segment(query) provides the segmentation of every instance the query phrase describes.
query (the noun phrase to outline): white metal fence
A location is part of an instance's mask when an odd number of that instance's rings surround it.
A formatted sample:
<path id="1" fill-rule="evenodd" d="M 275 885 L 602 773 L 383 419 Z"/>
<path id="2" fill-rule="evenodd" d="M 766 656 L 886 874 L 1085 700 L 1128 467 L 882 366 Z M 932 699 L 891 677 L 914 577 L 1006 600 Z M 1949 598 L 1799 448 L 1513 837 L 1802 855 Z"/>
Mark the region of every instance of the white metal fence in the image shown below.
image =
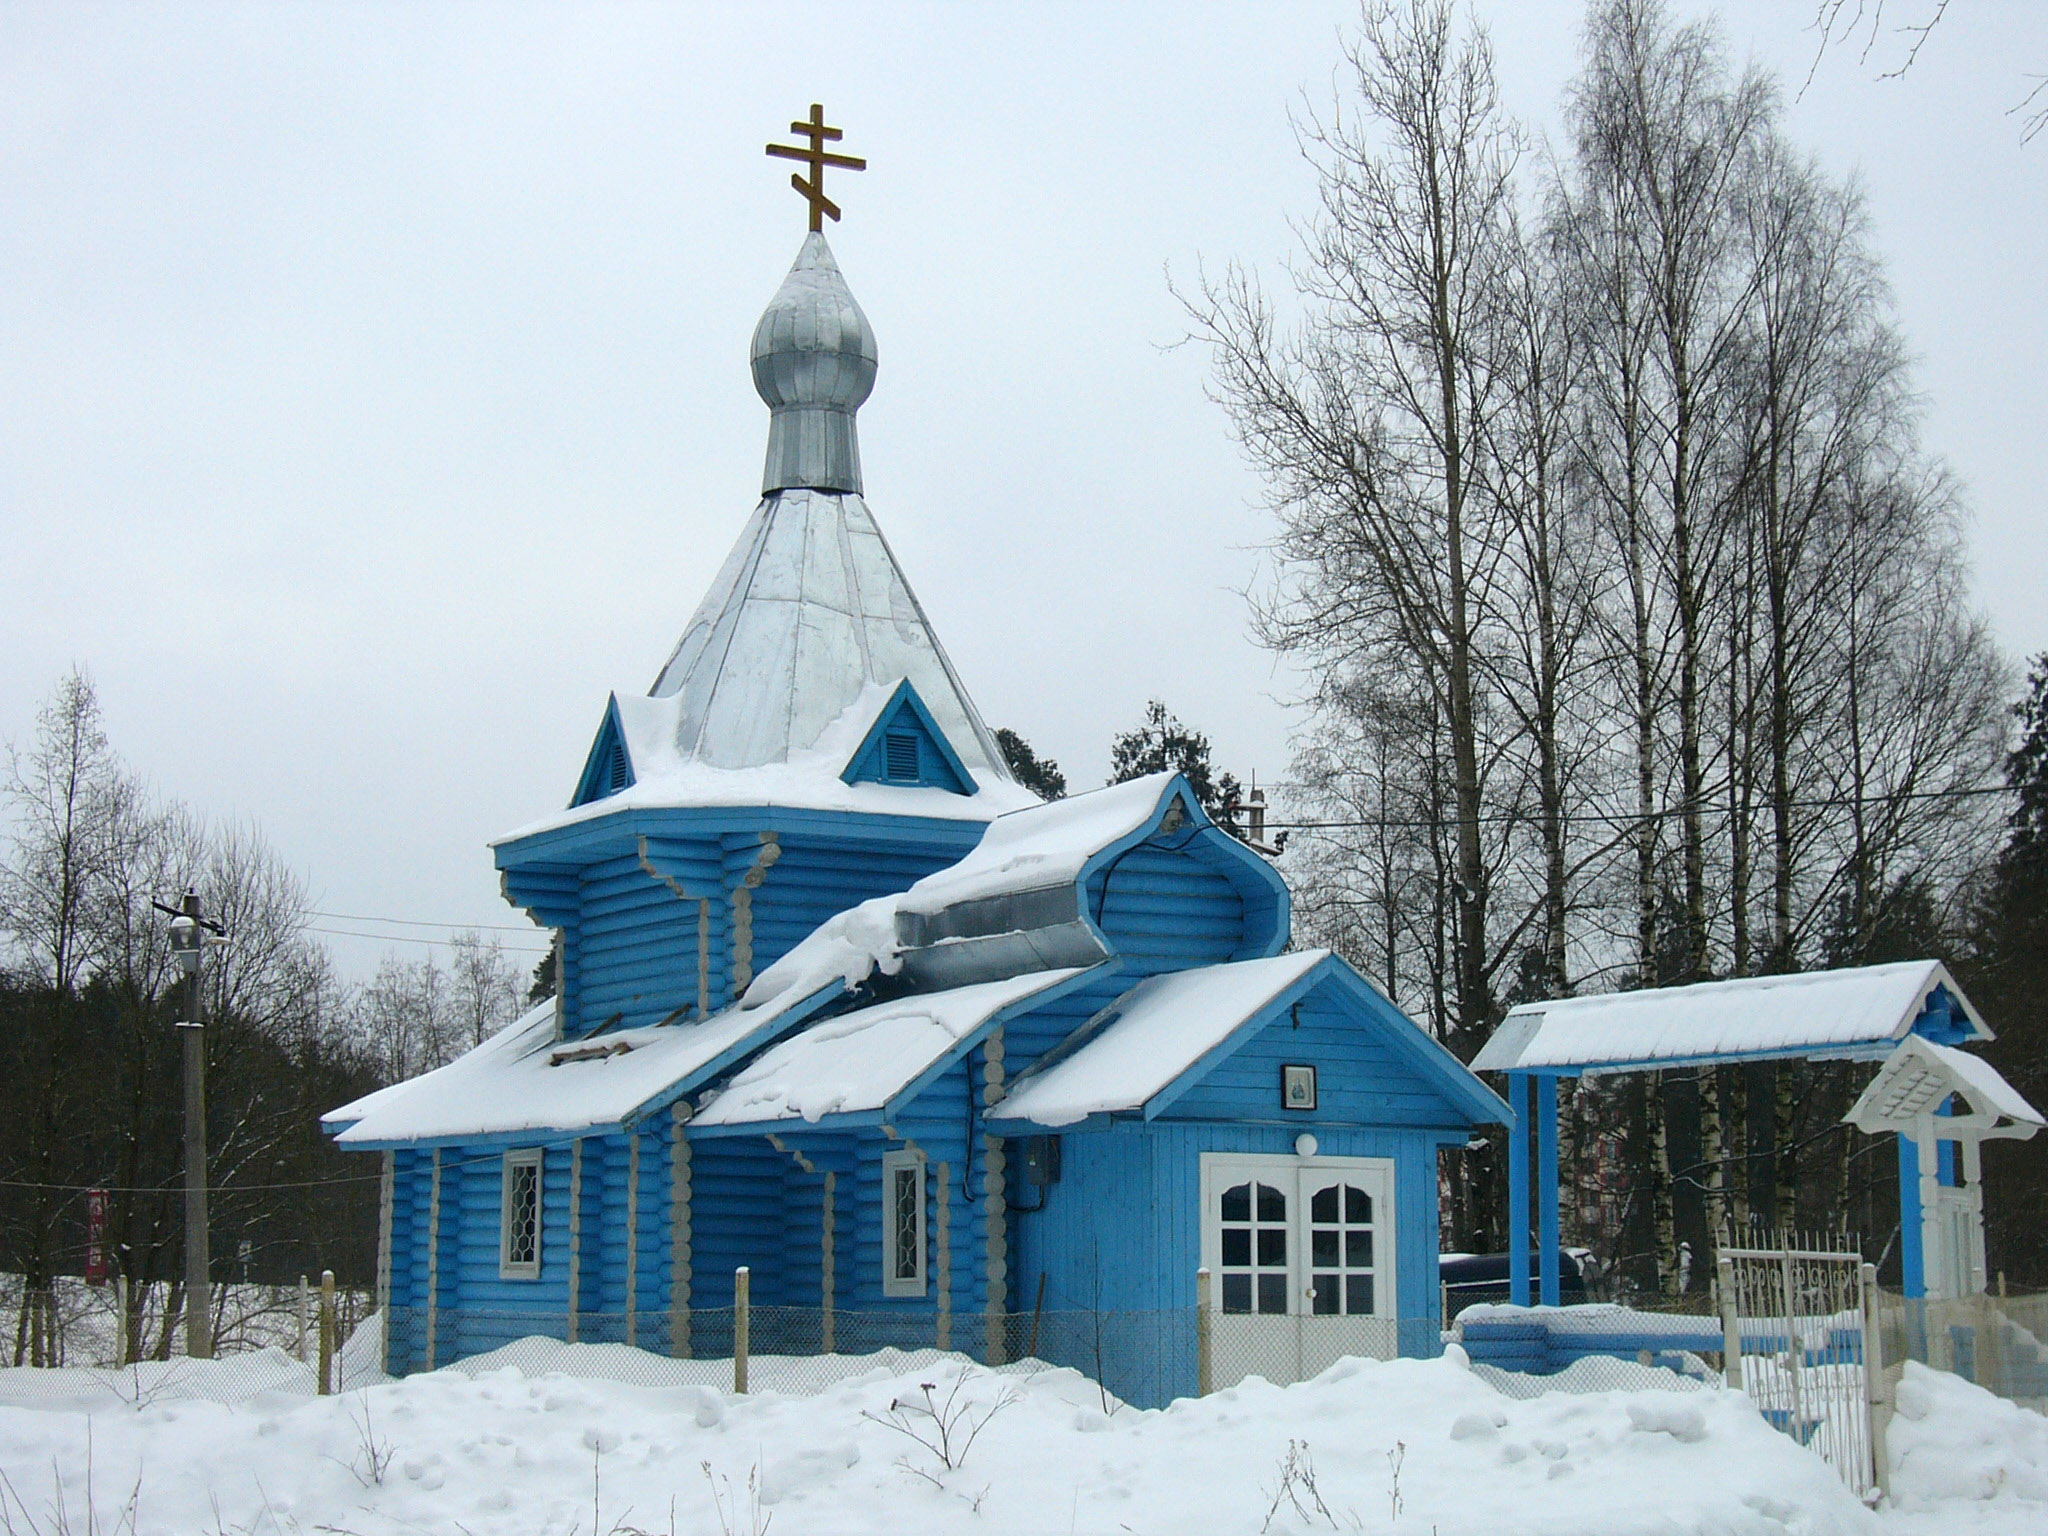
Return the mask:
<path id="1" fill-rule="evenodd" d="M 1887 1384 L 1880 1354 L 1875 1273 L 1856 1250 L 1788 1246 L 1774 1249 L 1726 1248 L 1719 1255 L 1719 1288 L 1726 1380 L 1752 1397 L 1766 1421 L 1821 1455 L 1855 1493 L 1866 1496 L 1883 1482 L 1880 1404 Z"/>

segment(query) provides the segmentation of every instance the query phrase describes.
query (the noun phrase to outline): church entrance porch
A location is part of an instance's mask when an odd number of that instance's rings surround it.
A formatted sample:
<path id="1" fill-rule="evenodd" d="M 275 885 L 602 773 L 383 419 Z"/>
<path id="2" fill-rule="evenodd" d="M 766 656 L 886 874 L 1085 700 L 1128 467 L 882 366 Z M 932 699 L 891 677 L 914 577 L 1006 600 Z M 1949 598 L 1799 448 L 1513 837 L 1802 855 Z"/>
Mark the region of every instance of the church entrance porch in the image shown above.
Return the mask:
<path id="1" fill-rule="evenodd" d="M 1399 1331 L 1395 1316 L 1394 1164 L 1392 1159 L 1204 1153 L 1201 1160 L 1202 1260 L 1210 1275 L 1215 1388 L 1255 1375 L 1282 1385 L 1311 1378 L 1346 1356 L 1391 1359 L 1399 1353 Z"/>

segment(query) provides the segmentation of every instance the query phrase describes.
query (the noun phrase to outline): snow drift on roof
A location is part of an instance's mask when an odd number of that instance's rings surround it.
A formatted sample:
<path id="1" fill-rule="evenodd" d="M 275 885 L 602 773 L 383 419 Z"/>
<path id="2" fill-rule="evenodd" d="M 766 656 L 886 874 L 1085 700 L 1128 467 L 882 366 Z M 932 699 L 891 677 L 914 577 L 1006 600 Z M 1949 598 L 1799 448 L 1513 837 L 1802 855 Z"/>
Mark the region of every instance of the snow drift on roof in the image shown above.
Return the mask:
<path id="1" fill-rule="evenodd" d="M 1141 829 L 1154 814 L 1173 775 L 1160 772 L 1068 798 L 1007 813 L 992 821 L 975 849 L 963 859 L 918 881 L 902 899 L 902 910 L 931 915 L 963 901 L 1072 883 L 1092 855 Z"/>
<path id="2" fill-rule="evenodd" d="M 1990 1033 L 1939 961 L 1925 960 L 1839 970 L 1743 979 L 1548 1001 L 1514 1008 L 1471 1064 L 1475 1070 L 1492 1071 L 1691 1061 L 1723 1056 L 1844 1050 L 1904 1037 L 1936 987 L 1945 987 L 1982 1038 Z"/>
<path id="3" fill-rule="evenodd" d="M 495 840 L 500 844 L 633 808 L 760 806 L 987 821 L 1003 813 L 1040 804 L 1035 794 L 983 767 L 970 767 L 978 792 L 964 796 L 943 788 L 843 782 L 841 774 L 901 679 L 864 685 L 842 713 L 825 726 L 815 743 L 781 761 L 743 769 L 723 769 L 683 754 L 676 745 L 682 704 L 678 697 L 619 696 L 615 699 L 636 781 L 624 790 L 534 821 Z"/>
<path id="4" fill-rule="evenodd" d="M 1095 1114 L 1134 1111 L 1142 1107 L 1330 955 L 1318 949 L 1149 977 L 1113 1004 L 1114 1017 L 1081 1047 L 1042 1070 L 1020 1078 L 1002 1103 L 989 1112 L 989 1119 L 1016 1119 L 1053 1127 L 1071 1124 Z"/>
<path id="5" fill-rule="evenodd" d="M 733 1007 L 698 1023 L 649 1026 L 566 1040 L 556 1035 L 553 1000 L 546 1002 L 448 1065 L 367 1096 L 321 1117 L 342 1146 L 528 1132 L 573 1132 L 618 1124 L 676 1084 L 772 1034 L 775 1024 L 812 994 L 787 994 L 781 1006 L 751 1010 Z"/>
<path id="6" fill-rule="evenodd" d="M 870 899 L 829 919 L 753 979 L 739 1003 L 746 1011 L 761 1008 L 784 996 L 804 997 L 836 979 L 850 990 L 877 973 L 894 976 L 902 969 L 894 918 L 900 896 L 892 895 Z"/>
<path id="7" fill-rule="evenodd" d="M 771 1049 L 740 1073 L 692 1122 L 702 1127 L 800 1119 L 813 1122 L 827 1115 L 879 1111 L 1000 1010 L 1047 989 L 1079 972 L 1058 970 L 893 1000 L 819 1022 Z"/>

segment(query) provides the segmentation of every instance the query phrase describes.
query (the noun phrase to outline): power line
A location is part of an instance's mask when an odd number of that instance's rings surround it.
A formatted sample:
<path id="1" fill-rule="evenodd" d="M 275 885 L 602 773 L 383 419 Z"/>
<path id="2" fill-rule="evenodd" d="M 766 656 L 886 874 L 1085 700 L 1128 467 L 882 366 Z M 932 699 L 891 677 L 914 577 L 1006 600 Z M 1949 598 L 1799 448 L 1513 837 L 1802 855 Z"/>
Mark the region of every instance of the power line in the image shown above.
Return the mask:
<path id="1" fill-rule="evenodd" d="M 427 928 L 451 931 L 473 930 L 541 935 L 546 932 L 532 924 L 445 923 L 360 914 L 349 914 L 309 909 L 308 915 L 332 920 Z"/>
<path id="2" fill-rule="evenodd" d="M 1474 818 L 1371 818 L 1311 820 L 1266 820 L 1267 830 L 1379 829 L 1452 830 L 1472 820 L 1481 825 L 1534 824 L 1541 819 L 1537 812 L 1519 813 L 1487 813 Z M 1794 810 L 1845 809 L 1894 805 L 1909 801 L 1942 800 L 2017 793 L 2014 786 L 2002 785 L 1862 796 L 1844 796 L 1787 802 Z M 1686 807 L 1676 805 L 1647 813 L 1563 813 L 1558 819 L 1565 825 L 1593 824 L 1615 827 L 1676 818 L 1686 814 Z M 1704 797 L 1698 813 L 1704 816 L 1726 816 L 1729 809 L 1716 797 Z M 1757 816 L 1769 813 L 1771 805 L 1761 801 L 1751 808 Z"/>
<path id="3" fill-rule="evenodd" d="M 452 939 L 435 939 L 409 935 L 382 934 L 338 929 L 310 925 L 303 931 L 329 936 L 347 937 L 384 943 L 405 943 L 438 947 L 467 947 Z M 547 954 L 552 946 L 531 947 L 513 944 L 500 946 L 511 953 L 538 955 Z"/>

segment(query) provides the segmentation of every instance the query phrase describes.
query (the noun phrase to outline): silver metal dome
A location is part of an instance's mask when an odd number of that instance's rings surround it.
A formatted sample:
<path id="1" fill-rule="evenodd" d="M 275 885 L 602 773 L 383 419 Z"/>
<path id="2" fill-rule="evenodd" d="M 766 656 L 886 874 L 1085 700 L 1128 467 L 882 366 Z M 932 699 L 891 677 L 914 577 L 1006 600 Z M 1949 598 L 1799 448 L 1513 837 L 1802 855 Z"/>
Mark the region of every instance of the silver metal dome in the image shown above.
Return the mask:
<path id="1" fill-rule="evenodd" d="M 756 390 L 772 410 L 762 494 L 793 488 L 858 493 L 862 490 L 855 413 L 872 391 L 878 365 L 874 332 L 851 293 L 822 234 L 814 232 L 807 237 L 793 267 L 759 321 L 751 345 L 751 363 Z"/>

